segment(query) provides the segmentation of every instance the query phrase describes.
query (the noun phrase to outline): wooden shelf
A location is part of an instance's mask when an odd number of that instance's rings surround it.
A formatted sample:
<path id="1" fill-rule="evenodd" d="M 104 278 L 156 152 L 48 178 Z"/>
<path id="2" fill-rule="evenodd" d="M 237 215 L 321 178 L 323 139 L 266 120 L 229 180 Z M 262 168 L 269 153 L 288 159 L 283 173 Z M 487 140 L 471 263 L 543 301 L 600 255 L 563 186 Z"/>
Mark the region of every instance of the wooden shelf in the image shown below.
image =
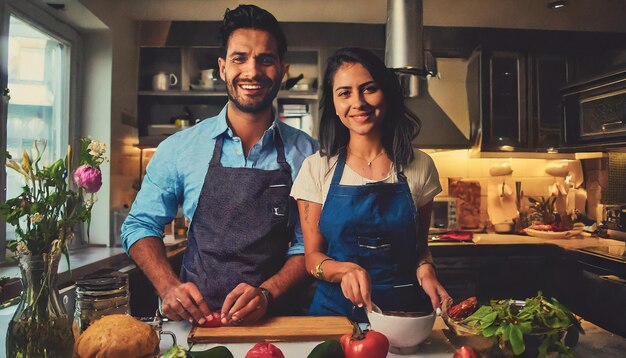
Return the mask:
<path id="1" fill-rule="evenodd" d="M 173 90 L 168 91 L 138 91 L 138 96 L 165 96 L 178 97 L 183 96 L 198 97 L 226 97 L 227 95 L 226 91 L 191 91 Z"/>
<path id="2" fill-rule="evenodd" d="M 294 91 L 280 90 L 277 97 L 279 99 L 299 99 L 318 100 L 319 98 L 317 92 L 311 91 Z"/>

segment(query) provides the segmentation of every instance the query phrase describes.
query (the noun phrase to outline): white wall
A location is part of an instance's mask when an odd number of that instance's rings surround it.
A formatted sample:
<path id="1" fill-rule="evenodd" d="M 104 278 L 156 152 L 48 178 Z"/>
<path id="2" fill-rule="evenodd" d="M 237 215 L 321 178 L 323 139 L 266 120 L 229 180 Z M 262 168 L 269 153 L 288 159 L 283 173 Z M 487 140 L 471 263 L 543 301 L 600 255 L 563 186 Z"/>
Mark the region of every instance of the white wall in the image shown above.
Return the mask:
<path id="1" fill-rule="evenodd" d="M 111 85 L 112 68 L 111 63 L 111 37 L 109 31 L 98 31 L 83 35 L 84 46 L 83 67 L 85 75 L 82 88 L 83 108 L 80 116 L 82 136 L 89 136 L 105 143 L 111 149 L 111 108 L 110 104 L 112 96 Z M 109 244 L 109 234 L 111 181 L 109 180 L 111 169 L 110 163 L 105 163 L 101 166 L 103 177 L 103 184 L 98 194 L 98 201 L 92 210 L 92 217 L 89 240 L 92 244 Z M 110 150 L 106 155 L 111 156 Z"/>

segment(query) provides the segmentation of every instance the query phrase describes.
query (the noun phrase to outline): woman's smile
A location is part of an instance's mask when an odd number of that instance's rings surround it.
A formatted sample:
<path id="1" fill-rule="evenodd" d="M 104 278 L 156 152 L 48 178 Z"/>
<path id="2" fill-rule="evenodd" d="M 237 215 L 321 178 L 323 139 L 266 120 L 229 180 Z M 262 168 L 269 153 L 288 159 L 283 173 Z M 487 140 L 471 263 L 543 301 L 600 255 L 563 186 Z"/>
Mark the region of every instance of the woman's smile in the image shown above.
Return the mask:
<path id="1" fill-rule="evenodd" d="M 333 101 L 337 115 L 343 124 L 352 133 L 360 135 L 368 135 L 376 133 L 380 131 L 381 124 L 386 113 L 386 102 L 382 91 L 372 77 L 369 71 L 362 65 L 358 63 L 347 63 L 338 68 L 333 78 Z"/>

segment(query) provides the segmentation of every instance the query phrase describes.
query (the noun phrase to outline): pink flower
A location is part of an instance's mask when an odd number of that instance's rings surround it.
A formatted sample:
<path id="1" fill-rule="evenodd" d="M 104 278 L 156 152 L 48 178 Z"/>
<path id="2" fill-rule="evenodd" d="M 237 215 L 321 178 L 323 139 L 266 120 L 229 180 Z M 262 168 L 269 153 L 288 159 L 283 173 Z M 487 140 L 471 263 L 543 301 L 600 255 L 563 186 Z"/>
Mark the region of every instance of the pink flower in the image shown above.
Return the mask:
<path id="1" fill-rule="evenodd" d="M 74 171 L 73 175 L 73 179 L 76 184 L 84 189 L 88 193 L 93 193 L 97 192 L 100 188 L 102 184 L 102 178 L 101 171 L 97 168 L 93 167 L 89 165 L 81 165 Z"/>

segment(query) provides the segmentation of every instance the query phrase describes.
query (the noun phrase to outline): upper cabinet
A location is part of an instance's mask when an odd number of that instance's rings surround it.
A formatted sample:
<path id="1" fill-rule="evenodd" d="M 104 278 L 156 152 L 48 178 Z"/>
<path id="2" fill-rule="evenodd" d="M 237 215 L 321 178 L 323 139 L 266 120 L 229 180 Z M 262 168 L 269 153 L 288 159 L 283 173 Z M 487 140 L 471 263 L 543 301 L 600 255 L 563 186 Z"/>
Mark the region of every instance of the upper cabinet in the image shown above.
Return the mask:
<path id="1" fill-rule="evenodd" d="M 609 147 L 623 147 L 626 143 L 626 67 L 620 67 L 583 81 L 577 82 L 563 89 L 563 98 L 565 117 L 565 146 L 573 150 L 603 150 Z"/>
<path id="2" fill-rule="evenodd" d="M 545 53 L 478 49 L 472 54 L 468 63 L 467 86 L 471 131 L 471 135 L 474 145 L 482 151 L 552 151 L 559 147 L 561 140 L 562 109 L 559 88 L 567 84 L 569 67 L 567 57 Z"/>

